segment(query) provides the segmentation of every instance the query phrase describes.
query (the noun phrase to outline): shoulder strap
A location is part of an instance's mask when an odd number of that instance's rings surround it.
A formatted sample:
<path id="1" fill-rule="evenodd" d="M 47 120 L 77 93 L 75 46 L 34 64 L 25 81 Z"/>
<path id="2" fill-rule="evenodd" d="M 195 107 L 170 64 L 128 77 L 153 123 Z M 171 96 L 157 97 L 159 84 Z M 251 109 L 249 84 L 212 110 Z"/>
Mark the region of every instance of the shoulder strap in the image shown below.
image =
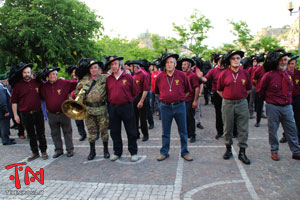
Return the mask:
<path id="1" fill-rule="evenodd" d="M 86 97 L 90 92 L 92 88 L 93 88 L 96 83 L 96 79 L 95 81 L 94 79 L 89 89 L 86 94 Z"/>

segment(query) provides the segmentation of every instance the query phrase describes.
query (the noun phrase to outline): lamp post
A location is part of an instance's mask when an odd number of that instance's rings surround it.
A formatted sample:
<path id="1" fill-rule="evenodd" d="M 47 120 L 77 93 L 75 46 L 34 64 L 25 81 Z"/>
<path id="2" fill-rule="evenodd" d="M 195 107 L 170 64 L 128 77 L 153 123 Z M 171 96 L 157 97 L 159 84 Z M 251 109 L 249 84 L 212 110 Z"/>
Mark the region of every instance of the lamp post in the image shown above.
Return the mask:
<path id="1" fill-rule="evenodd" d="M 299 40 L 298 51 L 298 55 L 300 58 L 300 8 L 299 6 L 298 11 L 295 11 L 293 12 L 294 9 L 294 5 L 293 1 L 289 0 L 287 5 L 288 9 L 290 12 L 290 16 L 292 16 L 292 12 L 293 13 L 299 13 L 299 31 L 298 29 L 299 35 Z"/>

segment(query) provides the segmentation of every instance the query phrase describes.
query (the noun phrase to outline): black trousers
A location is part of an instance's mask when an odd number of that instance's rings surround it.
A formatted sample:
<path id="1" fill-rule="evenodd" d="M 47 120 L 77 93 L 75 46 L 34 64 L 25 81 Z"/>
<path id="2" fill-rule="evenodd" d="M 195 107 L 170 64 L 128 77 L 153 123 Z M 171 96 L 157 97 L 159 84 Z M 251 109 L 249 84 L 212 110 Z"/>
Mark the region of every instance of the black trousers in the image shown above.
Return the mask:
<path id="1" fill-rule="evenodd" d="M 256 109 L 256 122 L 259 123 L 260 123 L 261 119 L 262 112 L 264 103 L 264 100 L 260 97 L 259 93 L 256 93 L 255 96 L 256 106 L 257 104 Z"/>
<path id="2" fill-rule="evenodd" d="M 110 103 L 108 108 L 110 123 L 110 134 L 113 142 L 113 146 L 114 154 L 118 156 L 121 156 L 123 151 L 123 146 L 121 134 L 121 124 L 122 120 L 126 131 L 126 132 L 128 140 L 128 149 L 131 155 L 133 155 L 137 154 L 138 149 L 136 140 L 137 140 L 136 126 L 135 119 L 133 104 L 129 103 L 121 106 L 116 106 L 111 104 Z"/>
<path id="3" fill-rule="evenodd" d="M 138 137 L 140 135 L 139 128 L 139 122 L 140 120 L 141 128 L 141 129 L 143 136 L 148 136 L 147 116 L 147 107 L 149 104 L 148 100 L 146 97 L 143 104 L 143 107 L 139 109 L 137 107 L 139 100 L 140 102 L 141 96 L 140 94 L 139 96 L 134 99 L 134 109 L 136 124 L 136 132 Z"/>
<path id="4" fill-rule="evenodd" d="M 299 96 L 293 97 L 293 103 L 292 101 L 294 116 L 295 121 L 298 131 L 298 141 L 300 138 L 300 94 Z"/>
<path id="5" fill-rule="evenodd" d="M 38 146 L 42 153 L 47 151 L 47 144 L 45 136 L 44 116 L 43 115 L 42 110 L 30 113 L 25 112 L 21 112 L 21 116 L 23 123 L 24 126 L 27 132 L 29 139 L 30 146 L 33 153 L 37 154 L 39 153 Z M 37 142 L 37 141 L 39 141 L 39 147 Z"/>
<path id="6" fill-rule="evenodd" d="M 144 104 L 146 107 L 146 114 L 148 121 L 149 125 L 154 125 L 153 116 L 153 110 L 150 104 L 150 98 L 152 98 L 152 93 L 148 92 L 147 95 L 146 100 L 145 98 Z"/>
<path id="7" fill-rule="evenodd" d="M 75 120 L 76 125 L 78 130 L 78 132 L 82 137 L 86 137 L 87 134 L 86 133 L 84 124 L 84 120 Z"/>
<path id="8" fill-rule="evenodd" d="M 192 108 L 192 105 L 193 101 L 188 101 L 190 102 L 185 102 L 186 106 L 187 123 L 187 127 L 188 137 L 194 137 L 196 135 L 195 130 L 195 109 Z"/>
<path id="9" fill-rule="evenodd" d="M 223 129 L 222 110 L 221 112 L 222 108 L 222 98 L 215 90 L 213 93 L 212 99 L 213 97 L 213 103 L 215 108 L 216 122 L 216 127 L 217 133 L 218 135 L 222 135 L 224 134 Z"/>

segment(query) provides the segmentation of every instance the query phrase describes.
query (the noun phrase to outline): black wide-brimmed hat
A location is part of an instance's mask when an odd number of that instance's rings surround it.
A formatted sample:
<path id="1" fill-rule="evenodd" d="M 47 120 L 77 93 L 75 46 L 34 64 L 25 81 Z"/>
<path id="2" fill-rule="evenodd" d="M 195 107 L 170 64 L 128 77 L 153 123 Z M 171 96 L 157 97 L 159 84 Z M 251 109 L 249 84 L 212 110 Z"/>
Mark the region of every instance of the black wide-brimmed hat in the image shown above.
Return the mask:
<path id="1" fill-rule="evenodd" d="M 123 57 L 119 57 L 114 55 L 115 56 L 108 56 L 106 57 L 105 68 L 109 68 L 108 67 L 113 61 L 118 60 L 123 60 L 124 58 Z"/>
<path id="2" fill-rule="evenodd" d="M 103 62 L 100 61 L 90 60 L 88 67 L 89 69 L 92 65 L 97 64 L 98 64 L 98 65 L 103 71 L 104 66 Z"/>
<path id="3" fill-rule="evenodd" d="M 227 54 L 225 59 L 225 63 L 228 65 L 230 65 L 230 58 L 235 55 L 240 55 L 241 59 L 242 57 L 243 59 L 244 53 L 243 51 L 234 51 L 232 52 Z"/>
<path id="4" fill-rule="evenodd" d="M 33 64 L 29 63 L 28 64 L 21 62 L 17 64 L 12 66 L 9 72 L 9 76 L 8 79 L 9 83 L 13 88 L 15 84 L 16 83 L 23 79 L 22 76 L 22 72 L 25 68 L 29 67 L 32 68 L 33 66 Z"/>
<path id="5" fill-rule="evenodd" d="M 189 62 L 191 65 L 191 67 L 195 65 L 195 61 L 192 59 L 185 57 L 182 58 L 178 60 L 176 68 L 179 70 L 182 70 L 182 63 L 185 61 Z"/>
<path id="6" fill-rule="evenodd" d="M 296 60 L 296 62 L 299 57 L 300 56 L 298 56 L 292 56 L 288 62 L 289 64 L 292 60 Z"/>
<path id="7" fill-rule="evenodd" d="M 88 67 L 90 63 L 90 61 L 94 60 L 93 59 L 84 57 L 82 58 L 78 61 L 77 68 L 75 72 L 75 73 L 79 80 L 81 80 L 85 75 L 89 73 L 89 69 Z"/>
<path id="8" fill-rule="evenodd" d="M 18 63 L 20 64 L 17 64 L 18 67 L 21 72 L 26 68 L 28 67 L 32 68 L 33 66 L 33 64 L 32 63 L 28 63 L 26 64 L 22 62 Z"/>
<path id="9" fill-rule="evenodd" d="M 179 55 L 177 54 L 170 53 L 167 53 L 163 54 L 161 58 L 161 62 L 160 65 L 164 68 L 165 67 L 165 63 L 168 58 L 172 57 L 176 59 L 177 61 L 179 57 Z"/>
<path id="10" fill-rule="evenodd" d="M 263 65 L 266 72 L 277 69 L 280 59 L 285 56 L 291 56 L 291 53 L 286 53 L 284 49 L 276 49 L 278 50 L 270 51 L 268 54 L 265 60 Z"/>
<path id="11" fill-rule="evenodd" d="M 46 78 L 49 74 L 50 73 L 52 72 L 55 71 L 59 72 L 60 70 L 61 69 L 53 66 L 49 66 L 44 69 L 46 69 L 45 74 Z"/>
<path id="12" fill-rule="evenodd" d="M 136 64 L 139 65 L 141 68 L 143 65 L 143 64 L 141 60 L 133 60 L 129 61 L 125 64 L 130 65 Z"/>
<path id="13" fill-rule="evenodd" d="M 70 75 L 72 74 L 73 70 L 77 68 L 77 66 L 75 65 L 71 65 L 67 66 L 66 70 L 64 71 Z"/>

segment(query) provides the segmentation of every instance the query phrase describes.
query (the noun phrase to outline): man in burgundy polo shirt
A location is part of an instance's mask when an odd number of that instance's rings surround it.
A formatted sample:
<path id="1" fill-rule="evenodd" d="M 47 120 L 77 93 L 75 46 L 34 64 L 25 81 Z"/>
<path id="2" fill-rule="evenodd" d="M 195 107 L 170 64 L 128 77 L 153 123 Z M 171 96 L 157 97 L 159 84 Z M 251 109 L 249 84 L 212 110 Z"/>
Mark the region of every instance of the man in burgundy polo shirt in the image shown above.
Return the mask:
<path id="1" fill-rule="evenodd" d="M 64 137 L 67 153 L 67 157 L 72 157 L 74 148 L 72 138 L 72 130 L 71 119 L 67 117 L 63 112 L 62 114 L 61 106 L 64 101 L 69 99 L 69 94 L 76 88 L 77 82 L 73 82 L 68 80 L 57 79 L 57 72 L 61 69 L 54 67 L 47 67 L 47 70 L 45 74 L 48 79 L 48 81 L 42 85 L 41 90 L 41 97 L 45 100 L 46 104 L 48 120 L 49 125 L 51 130 L 51 134 L 55 148 L 55 152 L 52 158 L 57 158 L 63 154 L 63 144 L 61 134 L 61 129 L 62 129 Z"/>
<path id="2" fill-rule="evenodd" d="M 218 64 L 212 69 L 203 77 L 201 77 L 202 82 L 206 82 L 210 80 L 212 81 L 212 88 L 213 92 L 212 99 L 214 105 L 216 118 L 216 126 L 217 134 L 215 137 L 215 139 L 219 139 L 223 134 L 223 129 L 222 110 L 221 112 L 222 104 L 222 98 L 217 92 L 217 84 L 219 77 L 221 73 L 224 69 L 225 68 L 221 65 L 222 55 L 216 55 L 214 59 L 214 62 Z"/>
<path id="3" fill-rule="evenodd" d="M 121 133 L 121 122 L 123 121 L 127 136 L 128 140 L 128 149 L 131 155 L 131 161 L 134 162 L 138 161 L 139 158 L 137 154 L 138 149 L 136 140 L 137 140 L 136 124 L 133 103 L 134 98 L 138 95 L 138 89 L 136 84 L 133 78 L 130 74 L 126 74 L 123 70 L 124 65 L 123 61 L 123 57 L 112 56 L 108 57 L 105 66 L 109 66 L 112 74 L 107 78 L 106 83 L 106 89 L 108 96 L 109 107 L 108 107 L 110 123 L 110 131 L 111 137 L 113 141 L 113 146 L 114 154 L 110 158 L 111 161 L 115 161 L 121 157 L 123 151 L 123 147 Z"/>
<path id="4" fill-rule="evenodd" d="M 42 154 L 42 159 L 47 159 L 48 157 L 46 150 L 47 150 L 47 144 L 45 136 L 44 117 L 41 108 L 41 104 L 39 92 L 40 92 L 40 86 L 41 84 L 34 79 L 31 78 L 32 73 L 31 68 L 34 66 L 31 64 L 25 64 L 27 65 L 22 65 L 20 69 L 16 74 L 20 73 L 23 79 L 17 82 L 14 86 L 11 97 L 12 109 L 14 116 L 15 121 L 20 124 L 20 117 L 17 111 L 20 110 L 21 117 L 29 138 L 32 155 L 26 160 L 29 162 L 39 157 L 39 147 Z M 40 142 L 38 146 L 37 140 Z"/>
<path id="5" fill-rule="evenodd" d="M 261 82 L 261 86 L 260 95 L 265 99 L 266 103 L 266 110 L 268 114 L 267 118 L 268 120 L 269 142 L 271 149 L 271 158 L 276 161 L 280 160 L 278 154 L 279 149 L 279 145 L 277 133 L 279 125 L 281 122 L 287 140 L 291 151 L 293 152 L 292 158 L 295 159 L 300 160 L 300 147 L 298 141 L 297 129 L 294 118 L 292 107 L 293 79 L 286 69 L 288 61 L 289 54 L 282 50 L 277 51 L 272 51 L 268 54 L 264 64 L 264 67 L 266 72 L 263 77 Z"/>
<path id="6" fill-rule="evenodd" d="M 182 70 L 186 75 L 188 79 L 192 89 L 186 97 L 185 99 L 186 109 L 187 123 L 187 127 L 188 137 L 190 138 L 190 142 L 193 143 L 196 141 L 195 120 L 195 109 L 196 109 L 198 105 L 197 101 L 199 96 L 200 86 L 200 81 L 196 74 L 195 73 L 191 71 L 191 67 L 196 63 L 191 59 L 185 57 L 180 60 Z"/>
<path id="7" fill-rule="evenodd" d="M 149 88 L 149 79 L 146 71 L 142 70 L 140 61 L 134 60 L 136 61 L 132 61 L 128 64 L 133 65 L 134 74 L 133 78 L 135 81 L 138 87 L 138 95 L 134 100 L 134 107 L 136 123 L 137 133 L 137 138 L 141 137 L 140 136 L 139 129 L 139 122 L 140 120 L 142 135 L 143 133 L 143 137 L 142 141 L 147 141 L 149 137 L 148 133 L 147 118 L 147 105 L 148 101 L 147 96 Z"/>
<path id="8" fill-rule="evenodd" d="M 245 151 L 247 147 L 248 132 L 249 112 L 247 99 L 246 99 L 251 89 L 251 82 L 249 73 L 241 67 L 240 63 L 241 59 L 244 55 L 244 52 L 240 51 L 236 51 L 231 53 L 226 56 L 225 63 L 228 67 L 227 69 L 222 72 L 219 77 L 217 86 L 217 90 L 219 94 L 223 99 L 222 106 L 222 114 L 224 125 L 224 133 L 225 135 L 224 140 L 226 147 L 226 151 L 223 157 L 225 160 L 229 159 L 232 155 L 231 146 L 233 142 L 232 139 L 233 135 L 234 121 L 236 122 L 237 126 L 238 137 L 237 138 L 239 142 L 238 144 L 240 148 L 239 154 L 238 158 L 245 164 L 249 165 L 250 161 L 247 157 Z"/>
<path id="9" fill-rule="evenodd" d="M 171 126 L 173 118 L 175 119 L 178 129 L 180 137 L 181 145 L 181 157 L 188 161 L 192 161 L 193 159 L 189 154 L 187 140 L 187 134 L 186 111 L 185 104 L 184 100 L 186 96 L 186 94 L 190 92 L 191 88 L 187 77 L 182 71 L 176 70 L 178 55 L 176 54 L 164 54 L 162 58 L 161 65 L 165 67 L 165 71 L 162 72 L 157 78 L 155 86 L 155 93 L 159 95 L 159 98 L 161 102 L 161 108 L 162 132 L 162 147 L 160 150 L 160 154 L 157 159 L 158 161 L 162 161 L 169 157 L 170 141 L 170 136 Z"/>

